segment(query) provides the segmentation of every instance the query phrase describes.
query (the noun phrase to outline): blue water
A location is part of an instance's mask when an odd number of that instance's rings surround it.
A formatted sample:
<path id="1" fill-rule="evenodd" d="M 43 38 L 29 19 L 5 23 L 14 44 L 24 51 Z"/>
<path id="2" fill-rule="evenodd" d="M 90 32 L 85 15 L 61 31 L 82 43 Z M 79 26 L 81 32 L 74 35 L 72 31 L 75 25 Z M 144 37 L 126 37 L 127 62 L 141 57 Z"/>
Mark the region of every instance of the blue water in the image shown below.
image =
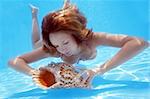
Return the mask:
<path id="1" fill-rule="evenodd" d="M 39 16 L 38 14 L 39 23 L 41 23 L 43 16 L 50 11 L 52 11 L 60 8 L 64 0 L 5 0 L 1 0 L 0 3 L 0 99 L 59 99 L 57 98 L 66 99 L 149 99 L 150 95 L 150 48 L 146 49 L 141 53 L 127 62 L 116 68 L 108 72 L 101 76 L 97 76 L 93 81 L 94 89 L 90 90 L 84 89 L 54 89 L 45 91 L 40 89 L 33 84 L 31 78 L 23 74 L 17 72 L 9 68 L 7 64 L 7 60 L 21 54 L 32 50 L 31 39 L 31 14 L 30 9 L 28 6 L 29 3 L 33 4 L 39 7 Z M 84 13 L 87 18 L 88 22 L 88 27 L 93 29 L 93 31 L 97 31 L 115 33 L 119 33 L 142 38 L 148 41 L 150 41 L 148 6 L 148 0 L 85 0 L 72 0 L 73 3 L 77 4 L 80 10 Z M 94 66 L 99 66 L 116 53 L 119 49 L 115 48 L 101 46 L 97 48 L 98 52 L 97 56 L 94 60 L 86 61 L 82 61 L 77 65 L 85 67 L 90 68 Z M 35 68 L 52 61 L 57 62 L 62 60 L 55 58 L 48 58 L 29 65 Z"/>

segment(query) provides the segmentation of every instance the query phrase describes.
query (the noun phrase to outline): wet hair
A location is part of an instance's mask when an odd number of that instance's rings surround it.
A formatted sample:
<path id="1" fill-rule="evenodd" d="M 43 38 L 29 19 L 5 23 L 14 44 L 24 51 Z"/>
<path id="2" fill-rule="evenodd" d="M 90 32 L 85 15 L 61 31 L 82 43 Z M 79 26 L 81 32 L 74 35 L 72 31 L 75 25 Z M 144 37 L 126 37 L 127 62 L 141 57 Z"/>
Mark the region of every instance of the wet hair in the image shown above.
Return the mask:
<path id="1" fill-rule="evenodd" d="M 49 34 L 52 33 L 60 31 L 66 31 L 66 33 L 70 33 L 75 39 L 78 42 L 76 43 L 81 43 L 83 41 L 87 40 L 91 37 L 93 33 L 91 32 L 93 31 L 86 28 L 87 21 L 83 14 L 80 12 L 79 11 L 75 5 L 71 5 L 67 7 L 57 11 L 53 12 L 52 12 L 48 14 L 43 18 L 42 25 L 42 35 L 44 47 L 44 49 L 47 49 L 47 52 L 51 52 L 49 53 L 54 54 L 58 53 L 54 46 L 51 43 L 49 39 Z"/>

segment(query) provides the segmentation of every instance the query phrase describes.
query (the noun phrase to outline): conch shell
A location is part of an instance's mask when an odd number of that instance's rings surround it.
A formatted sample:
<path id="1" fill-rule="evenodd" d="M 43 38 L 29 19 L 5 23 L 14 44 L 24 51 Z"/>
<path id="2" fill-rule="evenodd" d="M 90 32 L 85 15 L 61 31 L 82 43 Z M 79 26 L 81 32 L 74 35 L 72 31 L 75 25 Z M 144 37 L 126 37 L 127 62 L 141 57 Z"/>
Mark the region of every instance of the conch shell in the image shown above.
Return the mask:
<path id="1" fill-rule="evenodd" d="M 43 89 L 58 88 L 71 88 L 75 87 L 84 88 L 91 88 L 91 83 L 90 85 L 91 79 L 94 77 L 89 75 L 88 76 L 87 69 L 79 68 L 75 67 L 72 65 L 62 62 L 60 63 L 53 63 L 46 65 L 48 66 L 41 67 L 37 70 L 33 71 L 36 72 L 32 74 L 35 74 L 31 77 L 33 77 L 33 80 L 36 84 L 37 85 L 41 88 Z"/>

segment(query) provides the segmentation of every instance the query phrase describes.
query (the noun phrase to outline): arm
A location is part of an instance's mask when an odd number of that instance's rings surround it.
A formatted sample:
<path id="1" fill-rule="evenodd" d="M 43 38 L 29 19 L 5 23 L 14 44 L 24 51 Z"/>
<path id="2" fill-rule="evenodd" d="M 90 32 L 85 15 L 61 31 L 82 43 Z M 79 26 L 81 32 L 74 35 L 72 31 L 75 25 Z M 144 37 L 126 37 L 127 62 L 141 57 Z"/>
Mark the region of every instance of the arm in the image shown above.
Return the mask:
<path id="1" fill-rule="evenodd" d="M 44 53 L 46 52 L 41 48 L 43 47 L 39 48 L 35 50 L 33 50 L 33 51 L 17 57 L 13 59 L 9 60 L 9 65 L 16 70 L 23 73 L 28 75 L 31 76 L 31 71 L 33 70 L 35 70 L 28 65 L 28 64 L 47 57 L 50 55 L 48 53 Z"/>
<path id="2" fill-rule="evenodd" d="M 94 36 L 94 41 L 95 46 L 103 45 L 108 46 L 118 47 L 121 48 L 117 54 L 109 60 L 106 62 L 101 66 L 101 70 L 102 74 L 118 66 L 127 61 L 142 51 L 149 46 L 149 43 L 139 38 L 135 37 L 131 37 L 124 35 L 111 34 L 101 33 L 95 33 Z"/>

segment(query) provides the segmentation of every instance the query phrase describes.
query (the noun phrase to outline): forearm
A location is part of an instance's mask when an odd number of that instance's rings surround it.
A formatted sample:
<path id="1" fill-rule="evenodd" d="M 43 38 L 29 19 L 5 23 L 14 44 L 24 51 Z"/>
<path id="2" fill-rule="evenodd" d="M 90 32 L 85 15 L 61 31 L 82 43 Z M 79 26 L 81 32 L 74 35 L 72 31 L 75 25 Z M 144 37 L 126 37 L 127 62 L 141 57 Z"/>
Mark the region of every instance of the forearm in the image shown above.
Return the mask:
<path id="1" fill-rule="evenodd" d="M 148 42 L 142 41 L 138 42 L 138 40 L 134 39 L 136 40 L 131 40 L 124 44 L 124 45 L 117 54 L 101 66 L 101 69 L 102 67 L 104 73 L 118 66 L 127 61 L 139 53 L 147 47 L 149 46 Z"/>
<path id="2" fill-rule="evenodd" d="M 29 66 L 28 65 L 23 59 L 16 57 L 18 58 L 13 59 L 9 61 L 9 65 L 14 69 L 18 71 L 27 75 L 31 76 L 31 74 L 30 73 L 32 72 L 30 71 L 34 69 Z"/>

